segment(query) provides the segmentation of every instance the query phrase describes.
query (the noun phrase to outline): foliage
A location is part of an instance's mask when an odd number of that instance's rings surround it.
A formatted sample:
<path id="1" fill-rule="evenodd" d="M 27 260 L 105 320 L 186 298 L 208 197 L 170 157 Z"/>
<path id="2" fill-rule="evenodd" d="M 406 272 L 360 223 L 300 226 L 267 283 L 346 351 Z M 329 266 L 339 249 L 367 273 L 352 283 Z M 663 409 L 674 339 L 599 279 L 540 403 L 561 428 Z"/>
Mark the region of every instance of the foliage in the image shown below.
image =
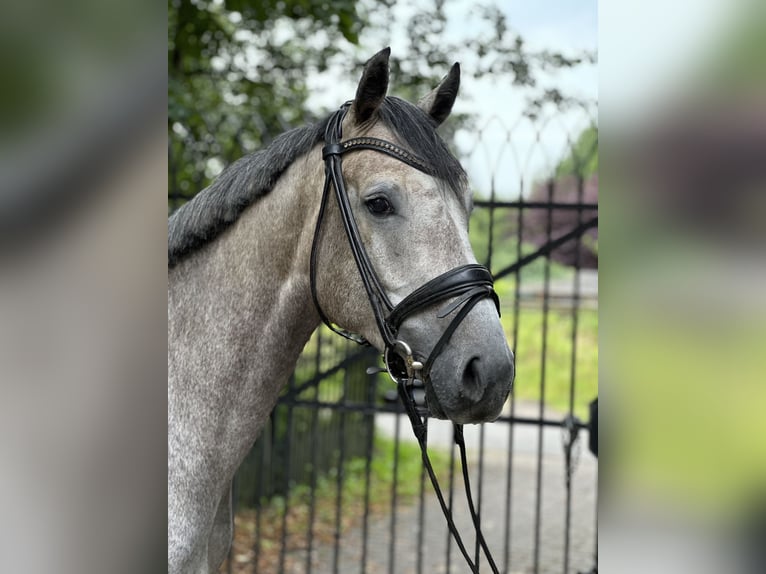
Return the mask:
<path id="1" fill-rule="evenodd" d="M 557 178 L 570 175 L 585 178 L 598 173 L 598 129 L 594 124 L 581 132 L 577 140 L 571 147 L 569 155 L 563 159 L 557 166 L 554 173 Z"/>
<path id="2" fill-rule="evenodd" d="M 535 114 L 543 105 L 565 106 L 574 101 L 550 86 L 541 86 L 540 73 L 594 61 L 595 55 L 587 53 L 571 56 L 553 52 L 528 50 L 523 38 L 511 29 L 502 10 L 488 0 L 473 7 L 467 17 L 478 20 L 478 25 L 464 28 L 465 34 L 456 41 L 446 41 L 445 30 L 449 23 L 446 0 L 435 0 L 410 6 L 403 22 L 402 7 L 391 0 L 269 0 L 254 2 L 243 0 L 169 0 L 168 33 L 168 79 L 169 194 L 174 206 L 203 189 L 226 164 L 269 143 L 274 136 L 290 128 L 316 120 L 323 110 L 308 110 L 309 76 L 319 74 L 345 78 L 357 78 L 362 62 L 374 51 L 392 42 L 391 29 L 396 26 L 406 26 L 408 43 L 392 55 L 393 93 L 414 101 L 433 88 L 459 53 L 474 56 L 469 73 L 478 78 L 486 76 L 532 90 L 529 109 Z M 457 128 L 470 122 L 470 116 L 453 117 L 443 135 L 449 141 Z M 360 48 L 361 36 L 368 42 Z"/>
<path id="3" fill-rule="evenodd" d="M 298 0 L 254 2 L 239 0 L 209 1 L 171 0 L 169 5 L 168 48 L 168 122 L 171 162 L 169 192 L 189 197 L 200 191 L 225 164 L 268 143 L 269 139 L 288 128 L 313 119 L 303 110 L 307 95 L 306 76 L 310 69 L 322 71 L 328 58 L 339 51 L 342 44 L 328 38 L 342 37 L 347 42 L 357 42 L 362 25 L 356 14 L 356 2 L 348 0 L 329 3 Z M 316 39 L 325 35 L 325 44 L 317 44 Z"/>

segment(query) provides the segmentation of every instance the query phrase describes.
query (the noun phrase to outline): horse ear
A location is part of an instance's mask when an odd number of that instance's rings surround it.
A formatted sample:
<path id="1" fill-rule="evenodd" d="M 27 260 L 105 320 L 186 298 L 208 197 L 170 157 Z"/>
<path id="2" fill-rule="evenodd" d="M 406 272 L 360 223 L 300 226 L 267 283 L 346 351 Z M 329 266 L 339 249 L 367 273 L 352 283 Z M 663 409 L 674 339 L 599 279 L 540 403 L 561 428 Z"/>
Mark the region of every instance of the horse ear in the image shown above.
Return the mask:
<path id="1" fill-rule="evenodd" d="M 435 122 L 438 127 L 449 115 L 456 99 L 460 84 L 460 67 L 459 63 L 455 63 L 452 67 L 449 72 L 436 88 L 431 91 L 418 102 L 418 106 L 428 114 Z"/>
<path id="2" fill-rule="evenodd" d="M 363 123 L 370 119 L 385 98 L 388 86 L 389 76 L 389 65 L 390 47 L 387 47 L 370 58 L 365 65 L 362 77 L 359 83 L 353 105 L 354 116 L 357 124 Z"/>

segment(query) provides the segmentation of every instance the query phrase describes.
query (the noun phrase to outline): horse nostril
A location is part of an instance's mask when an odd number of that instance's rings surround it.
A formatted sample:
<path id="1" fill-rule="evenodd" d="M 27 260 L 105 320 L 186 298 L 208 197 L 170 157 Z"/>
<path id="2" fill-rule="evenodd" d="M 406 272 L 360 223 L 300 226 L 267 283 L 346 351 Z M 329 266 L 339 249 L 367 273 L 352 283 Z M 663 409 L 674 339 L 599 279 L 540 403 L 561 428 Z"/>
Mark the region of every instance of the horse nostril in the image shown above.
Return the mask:
<path id="1" fill-rule="evenodd" d="M 479 357 L 472 357 L 466 364 L 462 377 L 462 394 L 467 398 L 473 401 L 479 401 L 482 397 L 484 393 L 479 370 Z"/>

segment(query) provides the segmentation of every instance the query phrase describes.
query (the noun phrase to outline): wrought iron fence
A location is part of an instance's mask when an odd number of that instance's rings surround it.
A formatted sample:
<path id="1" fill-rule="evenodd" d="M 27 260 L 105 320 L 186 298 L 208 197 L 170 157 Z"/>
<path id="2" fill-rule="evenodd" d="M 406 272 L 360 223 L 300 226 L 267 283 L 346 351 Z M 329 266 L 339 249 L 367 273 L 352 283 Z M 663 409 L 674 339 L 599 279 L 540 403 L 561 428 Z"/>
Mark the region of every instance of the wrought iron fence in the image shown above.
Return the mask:
<path id="1" fill-rule="evenodd" d="M 476 257 L 493 271 L 508 339 L 517 359 L 516 391 L 497 422 L 465 429 L 471 461 L 471 478 L 485 534 L 501 573 L 596 572 L 597 464 L 581 437 L 591 429 L 587 406 L 597 396 L 597 241 L 598 209 L 596 176 L 577 169 L 572 174 L 534 180 L 519 162 L 515 174 L 502 173 L 508 156 L 519 156 L 511 145 L 514 126 L 493 150 L 495 168 L 480 175 L 488 188 L 478 192 L 471 224 Z M 309 341 L 266 429 L 246 459 L 235 481 L 235 537 L 226 572 L 390 572 L 464 572 L 465 566 L 451 540 L 409 436 L 392 383 L 383 375 L 367 376 L 365 368 L 380 361 L 373 349 L 357 347 L 320 327 Z M 429 439 L 456 523 L 463 532 L 470 532 L 470 518 L 462 498 L 461 475 L 448 429 L 441 421 L 430 421 Z M 471 177 L 486 129 L 486 125 L 462 156 Z M 544 138 L 541 127 L 533 140 L 539 145 Z M 564 150 L 576 143 L 566 135 Z M 183 195 L 177 189 L 169 198 L 174 201 Z"/>

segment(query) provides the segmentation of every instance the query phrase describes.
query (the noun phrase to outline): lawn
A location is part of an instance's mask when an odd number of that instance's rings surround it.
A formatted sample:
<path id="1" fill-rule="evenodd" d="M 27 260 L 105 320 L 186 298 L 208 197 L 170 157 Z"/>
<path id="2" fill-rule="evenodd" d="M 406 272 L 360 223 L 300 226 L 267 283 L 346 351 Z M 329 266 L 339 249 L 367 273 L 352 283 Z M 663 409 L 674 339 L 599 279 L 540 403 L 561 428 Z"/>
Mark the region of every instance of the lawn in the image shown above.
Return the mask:
<path id="1" fill-rule="evenodd" d="M 570 310 L 549 310 L 547 316 L 538 308 L 521 308 L 517 319 L 510 313 L 505 313 L 501 320 L 510 344 L 515 348 L 516 378 L 514 388 L 514 398 L 539 402 L 542 392 L 546 405 L 562 412 L 568 412 L 570 408 L 570 391 L 574 383 L 574 414 L 584 421 L 588 421 L 588 403 L 598 395 L 598 315 L 596 309 L 580 309 L 575 317 Z M 514 324 L 518 320 L 518 339 L 513 342 Z M 576 322 L 576 334 L 573 339 L 573 329 Z"/>
<path id="2" fill-rule="evenodd" d="M 509 343 L 515 354 L 516 376 L 514 391 L 514 398 L 538 402 L 543 393 L 545 404 L 561 412 L 570 412 L 570 390 L 574 387 L 572 411 L 583 421 L 588 421 L 588 404 L 598 395 L 598 308 L 591 302 L 582 302 L 579 309 L 572 310 L 572 300 L 551 301 L 547 312 L 543 305 L 542 295 L 546 273 L 549 281 L 557 283 L 560 291 L 562 285 L 572 285 L 575 276 L 573 269 L 540 258 L 521 270 L 519 277 L 522 295 L 517 317 L 514 311 L 516 276 L 512 274 L 494 284 L 503 310 L 501 321 Z M 514 338 L 516 328 L 519 334 Z"/>

